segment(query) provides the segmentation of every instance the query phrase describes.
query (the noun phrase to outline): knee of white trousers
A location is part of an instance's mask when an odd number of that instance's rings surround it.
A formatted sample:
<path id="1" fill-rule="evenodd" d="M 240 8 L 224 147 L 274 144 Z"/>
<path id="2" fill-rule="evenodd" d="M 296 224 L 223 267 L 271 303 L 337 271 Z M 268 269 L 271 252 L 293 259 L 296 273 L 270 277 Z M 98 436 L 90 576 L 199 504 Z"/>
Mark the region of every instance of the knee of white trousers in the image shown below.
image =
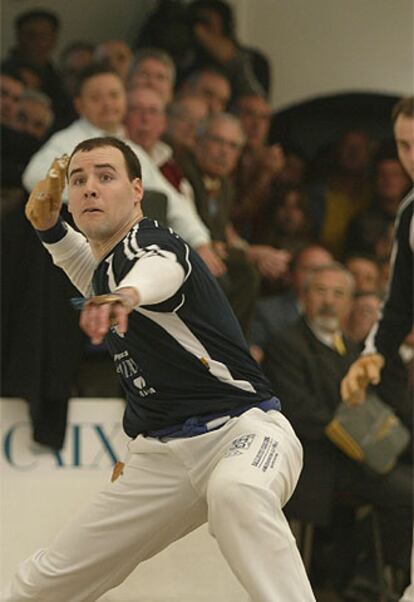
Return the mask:
<path id="1" fill-rule="evenodd" d="M 283 547 L 294 539 L 283 513 L 280 500 L 272 489 L 260 487 L 254 484 L 234 480 L 214 479 L 210 482 L 207 493 L 208 511 L 208 527 L 211 534 L 219 540 L 220 536 L 237 538 L 240 533 L 250 531 L 271 534 L 278 542 L 278 547 Z"/>

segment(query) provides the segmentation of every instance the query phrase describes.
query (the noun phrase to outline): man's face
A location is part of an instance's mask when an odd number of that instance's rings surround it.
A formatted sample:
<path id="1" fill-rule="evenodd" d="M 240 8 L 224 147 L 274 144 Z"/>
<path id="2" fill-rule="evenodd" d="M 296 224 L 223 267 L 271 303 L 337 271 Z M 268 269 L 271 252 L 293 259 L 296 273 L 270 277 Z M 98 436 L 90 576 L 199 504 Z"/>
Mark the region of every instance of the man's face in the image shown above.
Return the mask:
<path id="1" fill-rule="evenodd" d="M 130 91 L 128 95 L 128 108 L 125 123 L 130 139 L 141 146 L 150 154 L 153 147 L 159 140 L 166 128 L 166 120 L 164 104 L 160 96 L 155 90 L 148 88 L 137 88 Z"/>
<path id="2" fill-rule="evenodd" d="M 154 89 L 162 98 L 166 104 L 172 100 L 173 94 L 173 84 L 171 71 L 167 65 L 155 58 L 146 58 L 139 63 L 129 83 L 130 88 L 139 87 L 149 87 Z"/>
<path id="3" fill-rule="evenodd" d="M 398 208 L 399 203 L 410 185 L 410 181 L 407 175 L 399 161 L 395 159 L 382 160 L 377 166 L 376 175 L 376 189 L 383 209 L 392 216 L 394 216 Z"/>
<path id="4" fill-rule="evenodd" d="M 348 325 L 350 329 L 352 329 L 354 339 L 358 342 L 362 342 L 367 336 L 373 326 L 378 320 L 380 316 L 381 302 L 379 298 L 374 294 L 368 294 L 356 298 L 353 300 Z"/>
<path id="5" fill-rule="evenodd" d="M 262 146 L 266 143 L 269 130 L 271 111 L 269 106 L 265 99 L 258 96 L 251 96 L 241 98 L 238 104 L 238 115 L 247 138 L 248 143 L 250 147 L 255 148 Z"/>
<path id="6" fill-rule="evenodd" d="M 20 101 L 17 114 L 17 122 L 21 130 L 30 135 L 40 140 L 45 137 L 51 125 L 50 115 L 50 111 L 43 103 L 28 99 Z"/>
<path id="7" fill-rule="evenodd" d="M 346 267 L 353 275 L 355 282 L 356 291 L 367 292 L 376 291 L 379 287 L 380 272 L 378 267 L 375 262 L 369 259 L 356 257 L 349 259 L 346 263 Z"/>
<path id="8" fill-rule="evenodd" d="M 172 139 L 174 144 L 187 149 L 193 150 L 196 143 L 196 132 L 198 124 L 208 117 L 208 109 L 207 104 L 202 98 L 192 97 L 187 97 L 179 101 L 181 110 L 169 118 L 168 123 L 168 133 Z"/>
<path id="9" fill-rule="evenodd" d="M 137 178 L 130 182 L 123 154 L 119 149 L 109 146 L 94 149 L 87 152 L 78 152 L 72 157 L 68 169 L 68 185 L 69 209 L 77 226 L 90 240 L 104 242 L 122 232 L 134 217 L 140 217 L 141 213 L 140 204 L 143 192 L 141 180 Z"/>
<path id="10" fill-rule="evenodd" d="M 369 165 L 371 156 L 370 143 L 367 135 L 362 132 L 352 131 L 345 135 L 340 145 L 339 154 L 339 163 L 341 167 L 346 173 L 353 174 L 361 174 L 365 172 Z"/>
<path id="11" fill-rule="evenodd" d="M 346 274 L 339 271 L 327 269 L 316 273 L 304 297 L 304 308 L 306 319 L 326 333 L 333 333 L 338 330 L 343 328 L 351 307 L 351 286 Z"/>
<path id="12" fill-rule="evenodd" d="M 306 224 L 306 216 L 304 206 L 304 199 L 298 191 L 289 191 L 286 195 L 282 202 L 278 206 L 275 210 L 275 225 L 284 233 L 293 235 L 302 231 Z"/>
<path id="13" fill-rule="evenodd" d="M 202 171 L 206 174 L 212 177 L 226 177 L 230 175 L 236 167 L 241 151 L 243 143 L 243 135 L 240 127 L 234 122 L 218 120 L 211 123 L 209 130 L 199 142 L 196 147 L 195 152 L 198 164 Z"/>
<path id="14" fill-rule="evenodd" d="M 219 74 L 207 72 L 202 74 L 193 90 L 194 93 L 205 100 L 208 106 L 210 113 L 224 112 L 230 99 L 231 93 L 230 85 L 226 79 Z"/>
<path id="15" fill-rule="evenodd" d="M 414 117 L 408 117 L 401 114 L 397 117 L 394 126 L 394 133 L 398 151 L 399 158 L 402 165 L 412 181 L 414 181 Z"/>
<path id="16" fill-rule="evenodd" d="M 76 109 L 81 116 L 85 118 L 96 127 L 110 133 L 115 133 L 122 123 L 126 110 L 126 94 L 121 79 L 116 75 L 109 73 L 104 73 L 92 77 L 84 82 L 80 94 L 75 100 L 75 105 Z"/>
<path id="17" fill-rule="evenodd" d="M 17 35 L 19 47 L 23 54 L 31 60 L 35 64 L 42 64 L 48 60 L 56 47 L 58 33 L 51 22 L 47 19 L 39 17 L 35 19 L 31 19 L 22 26 Z"/>
<path id="18" fill-rule="evenodd" d="M 0 114 L 1 124 L 14 128 L 16 124 L 16 119 L 19 101 L 24 89 L 24 85 L 19 81 L 4 74 L 0 74 L 0 91 L 1 95 Z"/>
<path id="19" fill-rule="evenodd" d="M 321 247 L 310 247 L 302 252 L 298 258 L 292 276 L 292 286 L 298 298 L 302 299 L 304 292 L 305 284 L 309 274 L 318 267 L 331 263 L 333 259 L 332 255 L 326 250 Z"/>
<path id="20" fill-rule="evenodd" d="M 114 40 L 102 44 L 97 50 L 97 56 L 99 60 L 107 61 L 111 67 L 113 69 L 119 74 L 123 81 L 126 81 L 133 56 L 133 54 L 129 46 L 124 42 L 120 40 Z"/>

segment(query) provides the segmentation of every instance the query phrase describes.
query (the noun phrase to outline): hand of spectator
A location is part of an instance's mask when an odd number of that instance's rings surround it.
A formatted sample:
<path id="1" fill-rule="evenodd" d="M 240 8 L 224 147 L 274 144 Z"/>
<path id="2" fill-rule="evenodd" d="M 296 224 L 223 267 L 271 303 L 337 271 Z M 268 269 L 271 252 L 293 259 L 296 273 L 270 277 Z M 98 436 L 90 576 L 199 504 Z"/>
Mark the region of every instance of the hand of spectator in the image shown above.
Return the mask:
<path id="1" fill-rule="evenodd" d="M 212 246 L 207 244 L 205 245 L 199 246 L 196 250 L 202 259 L 203 259 L 213 276 L 217 278 L 221 276 L 227 272 L 226 267 L 223 261 Z"/>
<path id="2" fill-rule="evenodd" d="M 271 279 L 277 279 L 286 273 L 291 259 L 291 254 L 288 252 L 283 250 L 279 250 L 267 245 L 251 245 L 246 248 L 246 254 L 249 260 L 253 262 L 263 277 Z"/>
<path id="3" fill-rule="evenodd" d="M 65 187 L 65 178 L 69 157 L 64 155 L 54 160 L 47 174 L 46 178 L 37 183 L 30 195 L 25 207 L 25 215 L 36 230 L 47 230 L 53 227 L 56 223 L 59 217 L 62 203 L 62 194 Z"/>
<path id="4" fill-rule="evenodd" d="M 264 168 L 269 171 L 273 175 L 277 175 L 285 168 L 286 164 L 286 158 L 282 146 L 276 143 L 275 145 L 264 147 L 262 155 L 262 163 Z"/>
<path id="5" fill-rule="evenodd" d="M 340 390 L 343 401 L 349 405 L 358 405 L 362 403 L 365 398 L 366 389 L 369 384 L 378 384 L 380 380 L 380 374 L 385 362 L 384 357 L 380 354 L 370 354 L 358 358 L 350 367 L 347 374 L 342 380 Z"/>
<path id="6" fill-rule="evenodd" d="M 137 290 L 132 287 L 125 287 L 113 293 L 96 296 L 87 300 L 82 310 L 80 320 L 80 328 L 90 337 L 92 344 L 100 344 L 112 325 L 116 325 L 119 333 L 124 335 L 127 331 L 128 325 L 128 315 L 139 302 L 139 296 Z"/>
<path id="7" fill-rule="evenodd" d="M 198 42 L 213 58 L 222 63 L 226 63 L 232 60 L 236 54 L 236 44 L 229 38 L 211 31 L 208 25 L 201 23 L 196 23 L 193 29 L 194 36 Z"/>

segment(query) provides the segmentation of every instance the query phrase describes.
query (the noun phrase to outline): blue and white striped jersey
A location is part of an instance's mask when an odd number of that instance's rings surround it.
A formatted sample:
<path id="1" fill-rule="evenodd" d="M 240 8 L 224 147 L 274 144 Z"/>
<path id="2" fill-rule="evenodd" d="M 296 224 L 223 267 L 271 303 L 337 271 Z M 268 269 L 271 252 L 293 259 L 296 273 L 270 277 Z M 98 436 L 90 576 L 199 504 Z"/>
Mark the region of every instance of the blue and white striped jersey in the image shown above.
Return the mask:
<path id="1" fill-rule="evenodd" d="M 255 404 L 272 396 L 270 385 L 249 352 L 238 323 L 224 294 L 199 256 L 177 235 L 171 230 L 160 227 L 155 221 L 145 218 L 136 225 L 97 266 L 93 278 L 94 294 L 101 295 L 114 290 L 138 261 L 153 255 L 169 258 L 172 254 L 184 270 L 185 278 L 181 287 L 168 299 L 155 305 L 139 306 L 130 314 L 127 334 L 120 336 L 114 326 L 105 338 L 126 394 L 127 404 L 124 419 L 124 429 L 129 436 L 134 437 L 138 434 L 182 423 L 190 417 L 222 413 Z"/>

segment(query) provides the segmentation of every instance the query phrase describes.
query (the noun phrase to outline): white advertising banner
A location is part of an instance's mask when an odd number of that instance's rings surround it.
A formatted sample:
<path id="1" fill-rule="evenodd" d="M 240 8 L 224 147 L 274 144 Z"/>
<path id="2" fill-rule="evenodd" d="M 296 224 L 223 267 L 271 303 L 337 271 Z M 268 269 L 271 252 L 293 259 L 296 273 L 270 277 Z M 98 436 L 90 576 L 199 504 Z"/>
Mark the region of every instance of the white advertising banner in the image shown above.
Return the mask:
<path id="1" fill-rule="evenodd" d="M 19 562 L 41 547 L 46 547 L 55 534 L 110 478 L 114 462 L 125 459 L 127 438 L 122 429 L 123 400 L 117 399 L 72 399 L 70 403 L 67 429 L 64 449 L 59 452 L 37 453 L 32 450 L 30 419 L 27 404 L 20 399 L 0 399 L 1 448 L 0 513 L 0 588 L 9 579 Z M 228 568 L 207 528 L 203 526 L 135 570 L 124 583 L 101 598 L 102 602 L 209 602 L 213 599 L 219 602 L 248 602 L 249 598 Z"/>

